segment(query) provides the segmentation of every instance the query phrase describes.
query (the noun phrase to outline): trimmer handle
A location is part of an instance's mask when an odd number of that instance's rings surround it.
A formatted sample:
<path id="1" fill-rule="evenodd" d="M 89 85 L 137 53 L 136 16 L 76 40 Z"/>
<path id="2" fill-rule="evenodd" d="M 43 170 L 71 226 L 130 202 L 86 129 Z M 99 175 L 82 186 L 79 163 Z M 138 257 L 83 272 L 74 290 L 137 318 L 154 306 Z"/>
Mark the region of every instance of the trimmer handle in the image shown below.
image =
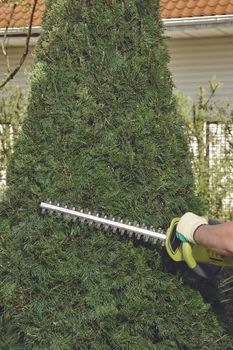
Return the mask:
<path id="1" fill-rule="evenodd" d="M 176 236 L 176 228 L 180 218 L 176 218 L 172 220 L 172 221 L 168 230 L 167 229 L 166 249 L 170 257 L 175 261 L 185 261 L 189 268 L 193 270 L 197 274 L 202 277 L 207 278 L 212 278 L 216 276 L 221 270 L 223 266 L 229 266 L 233 267 L 233 257 L 223 257 L 201 245 L 195 245 L 187 242 L 183 242 L 179 240 Z M 211 219 L 207 221 L 211 225 L 220 224 L 220 221 Z"/>
<path id="2" fill-rule="evenodd" d="M 222 270 L 222 266 L 214 265 L 209 264 L 211 263 L 201 263 L 196 260 L 194 256 L 196 256 L 194 254 L 195 250 L 197 250 L 194 246 L 189 243 L 184 242 L 183 244 L 182 242 L 182 251 L 184 259 L 187 265 L 197 274 L 202 277 L 209 279 L 214 277 Z M 213 219 L 209 219 L 208 222 L 209 225 L 213 225 L 220 224 L 221 222 L 217 220 Z M 204 255 L 206 252 L 203 251 Z"/>

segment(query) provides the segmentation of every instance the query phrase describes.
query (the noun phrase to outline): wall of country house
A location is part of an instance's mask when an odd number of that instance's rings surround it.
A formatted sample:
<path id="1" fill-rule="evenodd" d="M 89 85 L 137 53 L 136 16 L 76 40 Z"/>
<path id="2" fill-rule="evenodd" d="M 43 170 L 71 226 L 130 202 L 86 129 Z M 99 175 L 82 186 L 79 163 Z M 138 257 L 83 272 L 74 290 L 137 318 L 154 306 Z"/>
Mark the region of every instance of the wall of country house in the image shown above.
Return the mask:
<path id="1" fill-rule="evenodd" d="M 29 75 L 31 71 L 34 59 L 33 57 L 33 53 L 34 47 L 30 47 L 30 50 L 24 63 L 20 70 L 12 81 L 14 83 L 24 88 L 27 88 L 28 83 L 27 83 Z M 7 50 L 11 70 L 12 70 L 17 66 L 24 51 L 24 47 L 22 46 L 16 47 L 18 46 L 13 46 L 15 47 L 9 47 Z M 5 57 L 0 47 L 0 83 L 1 83 L 6 75 L 7 71 L 7 65 Z"/>
<path id="2" fill-rule="evenodd" d="M 198 90 L 200 86 L 208 86 L 208 83 L 214 75 L 222 85 L 222 88 L 218 90 L 217 97 L 223 99 L 227 98 L 232 99 L 233 95 L 233 36 L 229 36 L 227 37 L 192 38 L 188 39 L 168 39 L 167 44 L 170 54 L 170 70 L 172 73 L 174 82 L 176 87 L 187 95 L 195 98 L 198 94 Z"/>

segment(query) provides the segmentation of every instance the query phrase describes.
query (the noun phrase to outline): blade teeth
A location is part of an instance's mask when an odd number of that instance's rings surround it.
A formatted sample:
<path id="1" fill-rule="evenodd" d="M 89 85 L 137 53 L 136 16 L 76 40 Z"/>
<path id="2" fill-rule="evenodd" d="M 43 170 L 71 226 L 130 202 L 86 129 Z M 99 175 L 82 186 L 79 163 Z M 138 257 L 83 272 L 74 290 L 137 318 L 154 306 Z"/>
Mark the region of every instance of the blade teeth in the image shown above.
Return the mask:
<path id="1" fill-rule="evenodd" d="M 63 217 L 63 214 L 60 212 L 55 212 L 56 216 L 59 217 Z M 56 206 L 60 207 L 60 203 L 56 203 Z"/>
<path id="2" fill-rule="evenodd" d="M 134 236 L 134 232 L 132 231 L 127 231 L 127 233 L 130 238 Z"/>
<path id="3" fill-rule="evenodd" d="M 112 232 L 115 233 L 117 233 L 115 232 L 119 229 L 116 227 L 111 227 Z M 113 217 L 110 219 L 113 221 L 115 221 L 115 218 Z"/>
<path id="4" fill-rule="evenodd" d="M 63 215 L 64 219 L 68 220 L 69 222 L 70 220 L 71 219 L 69 214 L 64 213 Z M 66 205 L 62 207 L 66 208 L 64 209 L 68 209 L 68 206 Z"/>
<path id="5" fill-rule="evenodd" d="M 41 214 L 44 215 L 47 213 L 47 210 L 44 208 L 41 209 Z"/>
<path id="6" fill-rule="evenodd" d="M 129 230 L 126 230 L 127 235 L 131 238 L 133 236 L 133 232 Z M 126 221 L 127 226 L 128 225 L 131 225 L 131 222 L 130 221 Z"/>
<path id="7" fill-rule="evenodd" d="M 122 237 L 127 231 L 124 229 L 120 229 L 119 231 Z M 119 222 L 123 224 L 124 223 L 123 219 L 119 218 Z"/>
<path id="8" fill-rule="evenodd" d="M 109 225 L 102 223 L 104 224 L 101 224 L 102 229 L 105 231 L 107 231 L 109 229 Z M 101 216 L 103 219 L 108 219 L 108 217 L 103 213 Z"/>
<path id="9" fill-rule="evenodd" d="M 142 234 L 140 233 L 135 233 L 135 238 L 139 240 L 141 238 Z M 135 227 L 140 227 L 140 225 L 136 222 L 133 223 Z"/>
<path id="10" fill-rule="evenodd" d="M 85 219 L 80 217 L 79 220 L 82 224 L 83 223 L 85 222 Z M 80 213 L 84 213 L 84 210 L 82 209 L 80 209 Z"/>
<path id="11" fill-rule="evenodd" d="M 78 218 L 74 216 L 72 216 L 72 222 L 76 222 Z M 72 207 L 71 210 L 76 211 L 76 208 L 74 207 Z"/>
<path id="12" fill-rule="evenodd" d="M 49 215 L 50 217 L 53 213 L 53 211 L 48 209 L 44 209 L 46 208 L 42 209 L 42 213 L 45 214 Z M 51 200 L 48 199 L 46 202 L 49 204 L 52 204 Z"/>
<path id="13" fill-rule="evenodd" d="M 120 229 L 116 227 L 102 223 L 95 223 L 97 228 L 101 228 L 106 231 L 111 229 L 114 233 L 119 230 L 120 235 L 128 234 L 129 238 L 134 237 L 139 240 L 142 238 L 145 242 L 150 242 L 155 245 L 159 240 L 158 238 L 145 235 L 141 233 L 136 233 L 132 231 L 124 229 Z M 89 226 L 93 224 L 93 221 L 87 219 L 74 216 L 72 214 L 64 213 L 54 210 L 44 208 L 40 209 L 42 214 L 47 214 L 50 216 L 56 215 L 58 217 L 64 217 L 64 219 L 75 222 L 78 220 L 82 223 L 86 222 Z M 81 213 L 85 213 L 89 215 L 93 215 L 97 217 L 100 217 L 104 219 L 109 219 L 104 213 L 100 214 L 97 212 L 92 213 L 89 209 L 84 210 L 80 208 L 70 207 L 69 209 L 73 211 L 77 211 Z M 133 226 L 147 230 L 149 228 L 144 224 L 141 226 L 136 222 L 131 223 L 130 221 L 126 222 L 122 219 L 120 217 L 116 219 L 113 217 L 108 220 L 110 220 L 129 225 L 133 225 Z M 156 229 L 151 225 L 148 230 L 155 232 L 163 233 L 163 228 Z M 51 200 L 48 200 L 47 203 L 52 205 L 53 204 Z M 53 205 L 60 207 L 60 202 Z M 164 239 L 161 243 L 163 247 L 165 244 Z M 68 206 L 64 204 L 63 208 L 68 208 Z"/>
<path id="14" fill-rule="evenodd" d="M 119 231 L 122 236 L 124 235 L 126 231 L 123 229 L 122 229 Z"/>
<path id="15" fill-rule="evenodd" d="M 55 212 L 53 210 L 45 208 L 43 208 L 42 207 L 41 212 L 44 216 L 45 214 L 49 216 L 51 216 L 55 214 Z M 51 200 L 48 199 L 46 202 L 46 203 L 51 205 L 53 204 Z"/>

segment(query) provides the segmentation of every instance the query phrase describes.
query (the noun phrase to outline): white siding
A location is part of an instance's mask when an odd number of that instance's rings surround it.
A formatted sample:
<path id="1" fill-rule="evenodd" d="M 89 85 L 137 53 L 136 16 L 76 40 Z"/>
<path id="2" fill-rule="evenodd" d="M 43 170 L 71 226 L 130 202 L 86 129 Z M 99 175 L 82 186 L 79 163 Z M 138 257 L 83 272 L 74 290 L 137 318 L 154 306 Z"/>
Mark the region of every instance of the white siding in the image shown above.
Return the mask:
<path id="1" fill-rule="evenodd" d="M 24 88 L 26 88 L 27 84 L 27 77 L 28 77 L 31 70 L 31 67 L 33 63 L 32 49 L 30 49 L 30 51 L 23 65 L 20 70 L 12 81 L 13 82 L 23 87 Z M 20 47 L 11 47 L 8 49 L 8 53 L 10 64 L 11 70 L 12 70 L 17 66 L 24 51 L 24 47 L 22 46 Z M 2 82 L 4 78 L 7 71 L 7 67 L 5 58 L 2 52 L 1 47 L 0 50 L 0 82 Z"/>
<path id="2" fill-rule="evenodd" d="M 208 83 L 214 75 L 221 84 L 222 82 L 222 87 L 217 94 L 221 98 L 233 98 L 233 36 L 229 36 L 227 37 L 197 38 L 181 39 L 167 39 L 167 44 L 170 56 L 170 70 L 173 76 L 173 80 L 176 87 L 187 95 L 196 98 L 200 86 L 208 86 Z"/>

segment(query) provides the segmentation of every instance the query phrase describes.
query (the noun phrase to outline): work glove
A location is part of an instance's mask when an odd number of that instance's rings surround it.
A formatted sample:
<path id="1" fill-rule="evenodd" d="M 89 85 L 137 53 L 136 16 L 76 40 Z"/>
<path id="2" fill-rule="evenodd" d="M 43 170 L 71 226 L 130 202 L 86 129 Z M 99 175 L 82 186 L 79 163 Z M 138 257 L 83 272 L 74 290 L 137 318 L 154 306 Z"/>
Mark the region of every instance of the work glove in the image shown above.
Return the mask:
<path id="1" fill-rule="evenodd" d="M 208 224 L 208 220 L 204 218 L 190 212 L 188 212 L 183 215 L 178 223 L 176 231 L 176 236 L 183 242 L 187 242 L 196 244 L 194 237 L 195 232 L 199 226 Z"/>

